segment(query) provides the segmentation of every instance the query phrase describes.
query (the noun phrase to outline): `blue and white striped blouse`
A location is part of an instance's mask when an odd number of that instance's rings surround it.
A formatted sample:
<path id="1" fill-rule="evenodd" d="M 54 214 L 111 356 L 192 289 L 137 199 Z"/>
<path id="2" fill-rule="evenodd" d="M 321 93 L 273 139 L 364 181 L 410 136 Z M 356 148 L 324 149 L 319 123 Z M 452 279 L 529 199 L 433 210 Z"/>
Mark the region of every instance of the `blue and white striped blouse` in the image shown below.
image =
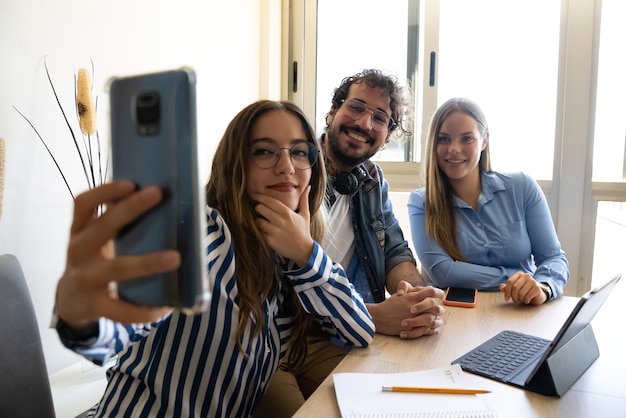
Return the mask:
<path id="1" fill-rule="evenodd" d="M 280 309 L 287 290 L 281 283 L 265 302 L 265 331 L 252 338 L 250 326 L 241 340 L 245 355 L 238 348 L 235 336 L 239 320 L 238 291 L 235 276 L 234 252 L 229 230 L 217 211 L 207 207 L 208 223 L 206 243 L 209 253 L 209 268 L 208 277 L 212 297 L 208 311 L 195 315 L 186 315 L 176 311 L 158 323 L 127 326 L 104 319 L 99 320 L 100 332 L 96 342 L 88 347 L 70 347 L 76 352 L 99 364 L 104 364 L 111 356 L 118 355 L 117 363 L 107 371 L 108 384 L 104 396 L 88 416 L 107 417 L 248 417 L 264 393 L 267 384 L 285 354 L 291 330 L 290 318 Z M 305 309 L 316 316 L 324 329 L 349 346 L 364 347 L 371 342 L 374 332 L 374 324 L 360 296 L 347 279 L 341 266 L 332 262 L 316 242 L 307 266 L 299 269 L 285 272 Z"/>

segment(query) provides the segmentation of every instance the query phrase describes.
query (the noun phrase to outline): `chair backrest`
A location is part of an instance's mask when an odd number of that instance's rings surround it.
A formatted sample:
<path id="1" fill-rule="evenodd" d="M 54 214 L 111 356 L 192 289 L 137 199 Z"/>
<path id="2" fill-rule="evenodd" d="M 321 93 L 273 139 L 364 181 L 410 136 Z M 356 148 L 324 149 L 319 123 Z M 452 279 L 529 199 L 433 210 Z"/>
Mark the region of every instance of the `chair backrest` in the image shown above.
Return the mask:
<path id="1" fill-rule="evenodd" d="M 19 262 L 15 256 L 8 254 L 0 255 L 0 417 L 39 417 L 46 418 L 55 416 L 54 405 L 36 316 L 25 278 Z"/>

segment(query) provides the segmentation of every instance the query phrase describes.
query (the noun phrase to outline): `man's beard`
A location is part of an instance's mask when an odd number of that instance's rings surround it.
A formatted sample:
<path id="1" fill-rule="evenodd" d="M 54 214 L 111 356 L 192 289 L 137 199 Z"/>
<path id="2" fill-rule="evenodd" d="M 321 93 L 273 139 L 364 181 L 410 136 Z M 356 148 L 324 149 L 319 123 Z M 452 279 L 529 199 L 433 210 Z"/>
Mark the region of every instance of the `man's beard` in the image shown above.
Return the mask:
<path id="1" fill-rule="evenodd" d="M 339 136 L 342 129 L 341 126 L 335 127 L 331 125 L 327 131 L 326 140 L 330 150 L 335 159 L 343 165 L 351 167 L 356 167 L 370 158 L 375 155 L 376 151 L 359 156 L 351 156 L 344 152 L 341 145 Z M 366 136 L 361 131 L 360 134 Z"/>

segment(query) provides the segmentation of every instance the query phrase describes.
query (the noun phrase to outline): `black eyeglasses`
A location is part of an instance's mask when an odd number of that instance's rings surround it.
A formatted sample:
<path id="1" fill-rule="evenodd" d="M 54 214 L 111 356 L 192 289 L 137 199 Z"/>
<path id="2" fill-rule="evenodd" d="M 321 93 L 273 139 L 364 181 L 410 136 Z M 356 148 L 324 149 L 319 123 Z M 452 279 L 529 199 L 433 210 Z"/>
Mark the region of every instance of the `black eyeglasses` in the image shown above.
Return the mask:
<path id="1" fill-rule="evenodd" d="M 386 113 L 363 102 L 355 99 L 350 98 L 342 100 L 342 104 L 345 104 L 345 114 L 355 121 L 361 118 L 366 112 L 370 112 L 372 115 L 372 129 L 379 132 L 384 132 L 389 130 L 394 123 L 394 119 Z"/>
<path id="2" fill-rule="evenodd" d="M 274 141 L 268 140 L 258 140 L 249 145 L 250 155 L 252 161 L 257 167 L 265 169 L 275 167 L 280 159 L 282 150 L 289 150 L 289 154 L 291 162 L 296 169 L 304 170 L 312 167 L 317 160 L 318 149 L 313 143 L 304 141 L 294 144 L 291 148 L 283 147 L 279 147 Z"/>

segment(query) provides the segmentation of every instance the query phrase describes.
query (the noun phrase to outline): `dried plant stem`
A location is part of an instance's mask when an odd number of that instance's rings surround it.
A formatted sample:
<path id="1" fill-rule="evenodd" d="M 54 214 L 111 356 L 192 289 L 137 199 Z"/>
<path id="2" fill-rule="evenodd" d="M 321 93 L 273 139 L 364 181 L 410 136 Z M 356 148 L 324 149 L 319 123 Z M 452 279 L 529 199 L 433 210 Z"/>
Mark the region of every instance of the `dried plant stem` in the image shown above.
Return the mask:
<path id="1" fill-rule="evenodd" d="M 32 128 L 41 141 L 48 153 L 52 159 L 64 181 L 69 192 L 74 200 L 74 196 L 72 191 L 63 172 L 51 151 L 36 128 L 35 127 L 26 116 L 21 113 L 14 105 L 13 107 L 27 122 Z"/>
<path id="2" fill-rule="evenodd" d="M 47 77 L 57 103 L 72 137 L 74 143 L 84 171 L 88 186 L 91 187 L 90 182 L 89 176 L 86 167 L 86 165 L 77 140 L 74 131 L 71 126 L 64 110 L 61 104 L 47 67 L 46 59 L 44 57 L 44 65 Z"/>
<path id="3" fill-rule="evenodd" d="M 89 189 L 94 188 L 104 183 L 108 169 L 108 157 L 103 173 L 102 160 L 102 152 L 99 133 L 95 127 L 95 120 L 97 113 L 97 98 L 92 98 L 93 83 L 87 71 L 81 68 L 79 71 L 81 83 L 79 88 L 76 72 L 74 75 L 75 111 L 82 135 L 82 142 L 84 149 L 82 151 L 74 130 L 70 124 L 68 118 L 57 93 L 44 57 L 44 66 L 48 80 L 58 106 L 69 130 L 83 169 Z M 14 106 L 12 107 L 22 116 L 35 132 L 55 164 L 72 198 L 75 198 L 67 179 L 53 154 L 40 133 L 29 119 Z M 100 206 L 96 211 L 96 216 L 103 212 L 104 207 Z M 93 60 L 90 67 L 93 75 Z M 96 144 L 92 144 L 92 138 L 95 138 Z M 93 158 L 95 153 L 97 160 Z"/>

